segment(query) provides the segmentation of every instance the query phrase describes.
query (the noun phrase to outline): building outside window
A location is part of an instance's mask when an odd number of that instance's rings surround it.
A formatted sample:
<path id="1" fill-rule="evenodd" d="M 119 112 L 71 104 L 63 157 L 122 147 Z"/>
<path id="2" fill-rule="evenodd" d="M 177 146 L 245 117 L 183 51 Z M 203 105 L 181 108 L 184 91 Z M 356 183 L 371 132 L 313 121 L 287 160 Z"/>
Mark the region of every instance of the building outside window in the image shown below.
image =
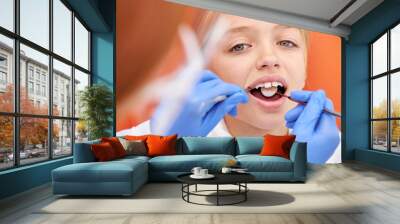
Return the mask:
<path id="1" fill-rule="evenodd" d="M 58 100 L 58 89 L 56 89 L 54 90 L 54 94 L 53 103 L 56 104 L 57 104 Z"/>
<path id="2" fill-rule="evenodd" d="M 46 82 L 46 76 L 48 76 L 44 73 L 43 72 L 41 78 L 42 76 L 42 82 Z"/>
<path id="3" fill-rule="evenodd" d="M 0 159 L 0 170 L 8 169 L 61 157 L 72 155 L 73 142 L 87 140 L 86 127 L 79 122 L 79 113 L 75 112 L 71 106 L 79 102 L 79 93 L 83 86 L 88 86 L 91 82 L 84 82 L 80 80 L 90 80 L 90 33 L 87 27 L 77 16 L 71 8 L 65 1 L 57 0 L 43 0 L 27 1 L 19 1 L 16 9 L 9 12 L 17 22 L 17 30 L 2 27 L 10 31 L 0 30 L 0 84 L 10 85 L 12 88 L 2 90 L 0 85 L 0 96 L 11 96 L 8 101 L 0 101 L 0 122 L 4 131 L 0 133 Z M 1 12 L 14 8 L 14 1 L 5 1 L 2 5 L 11 4 L 10 7 L 2 7 Z M 13 71 L 17 64 L 13 59 L 15 53 L 20 58 L 18 71 Z M 15 89 L 20 91 L 19 98 L 13 99 Z M 19 81 L 19 88 L 16 88 L 14 81 L 15 75 Z M 14 125 L 17 125 L 18 133 L 14 134 Z M 32 138 L 31 132 L 41 133 Z M 67 86 L 77 86 L 80 88 L 64 88 Z M 62 93 L 62 102 L 57 101 Z M 15 103 L 19 111 L 13 110 Z M 20 51 L 15 51 L 17 44 Z M 50 87 L 50 80 L 54 81 Z M 63 84 L 59 85 L 61 79 Z"/>
<path id="4" fill-rule="evenodd" d="M 7 67 L 7 57 L 5 55 L 1 54 L 0 55 L 0 67 Z"/>
<path id="5" fill-rule="evenodd" d="M 36 80 L 39 81 L 40 81 L 40 70 L 37 69 L 36 72 Z"/>
<path id="6" fill-rule="evenodd" d="M 29 94 L 34 94 L 34 85 L 32 81 L 29 81 L 28 84 L 28 90 Z"/>
<path id="7" fill-rule="evenodd" d="M 3 54 L 0 54 L 0 91 L 2 92 L 6 91 L 7 83 L 7 67 L 8 69 L 7 62 L 7 56 Z"/>
<path id="8" fill-rule="evenodd" d="M 45 98 L 46 94 L 46 86 L 42 85 L 42 96 L 44 96 Z"/>
<path id="9" fill-rule="evenodd" d="M 7 76 L 6 72 L 2 71 L 0 71 L 0 83 L 5 84 L 7 83 Z"/>
<path id="10" fill-rule="evenodd" d="M 40 89 L 40 84 L 36 84 L 36 95 L 40 96 L 39 95 L 41 94 Z"/>
<path id="11" fill-rule="evenodd" d="M 371 149 L 376 150 L 394 153 L 400 153 L 400 93 L 399 89 L 400 83 L 400 24 L 397 24 L 389 29 L 370 44 L 371 66 L 370 82 L 371 90 L 371 113 L 370 117 L 371 131 Z"/>
<path id="12" fill-rule="evenodd" d="M 33 80 L 34 78 L 34 74 L 33 67 L 31 66 L 29 66 L 29 72 L 28 70 L 29 78 L 29 79 Z"/>

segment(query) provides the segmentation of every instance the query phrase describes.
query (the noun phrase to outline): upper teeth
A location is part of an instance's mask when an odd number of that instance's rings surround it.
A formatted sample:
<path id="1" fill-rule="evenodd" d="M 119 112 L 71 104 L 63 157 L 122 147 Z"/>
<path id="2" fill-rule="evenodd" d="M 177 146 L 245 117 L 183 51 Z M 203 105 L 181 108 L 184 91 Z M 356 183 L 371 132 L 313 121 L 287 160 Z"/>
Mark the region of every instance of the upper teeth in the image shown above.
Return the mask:
<path id="1" fill-rule="evenodd" d="M 261 88 L 266 88 L 277 87 L 281 86 L 281 87 L 285 86 L 280 82 L 276 81 L 277 82 L 267 82 L 256 85 L 255 89 L 256 87 L 256 89 Z"/>

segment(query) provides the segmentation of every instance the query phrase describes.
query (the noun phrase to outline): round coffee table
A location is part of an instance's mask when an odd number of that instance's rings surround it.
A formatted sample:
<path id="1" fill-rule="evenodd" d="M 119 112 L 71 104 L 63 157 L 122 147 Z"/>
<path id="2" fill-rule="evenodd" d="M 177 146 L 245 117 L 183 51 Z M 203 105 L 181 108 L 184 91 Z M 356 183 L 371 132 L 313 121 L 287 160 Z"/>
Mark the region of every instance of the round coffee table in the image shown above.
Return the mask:
<path id="1" fill-rule="evenodd" d="M 189 203 L 203 205 L 217 205 L 217 206 L 238 204 L 247 200 L 247 193 L 249 190 L 246 184 L 255 180 L 255 177 L 253 175 L 246 173 L 231 173 L 225 174 L 219 173 L 213 174 L 215 177 L 211 179 L 194 179 L 190 177 L 191 173 L 186 174 L 178 175 L 177 180 L 183 184 L 181 189 L 182 193 L 182 199 Z M 190 196 L 216 197 L 216 204 L 207 204 L 197 203 L 190 200 Z M 221 203 L 221 197 L 231 197 L 234 196 L 241 196 L 239 200 L 229 203 Z M 216 190 L 198 190 L 196 185 L 216 185 Z M 238 190 L 228 190 L 220 189 L 220 185 L 234 185 L 238 186 Z M 195 185 L 195 191 L 190 191 L 190 186 Z M 215 194 L 206 194 L 204 193 L 215 192 Z"/>

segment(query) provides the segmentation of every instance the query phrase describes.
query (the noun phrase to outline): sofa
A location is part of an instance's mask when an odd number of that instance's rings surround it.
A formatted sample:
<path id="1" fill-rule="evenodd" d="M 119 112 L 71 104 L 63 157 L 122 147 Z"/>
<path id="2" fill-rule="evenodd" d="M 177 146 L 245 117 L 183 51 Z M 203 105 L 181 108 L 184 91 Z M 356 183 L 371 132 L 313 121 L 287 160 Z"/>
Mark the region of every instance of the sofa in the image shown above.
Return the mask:
<path id="1" fill-rule="evenodd" d="M 73 164 L 57 168 L 52 171 L 52 185 L 54 194 L 81 195 L 132 195 L 147 182 L 166 182 L 175 181 L 178 175 L 190 172 L 192 168 L 198 166 L 209 169 L 210 172 L 218 172 L 227 164 L 228 160 L 236 160 L 238 165 L 242 168 L 247 168 L 250 173 L 255 176 L 256 181 L 261 182 L 306 182 L 306 172 L 307 160 L 305 143 L 294 142 L 290 151 L 290 159 L 274 156 L 260 156 L 259 154 L 264 142 L 264 137 L 183 137 L 176 140 L 176 155 L 170 155 L 153 157 L 141 156 L 127 156 L 120 159 L 104 162 L 96 162 L 90 146 L 101 141 L 93 141 L 75 144 L 73 159 Z"/>

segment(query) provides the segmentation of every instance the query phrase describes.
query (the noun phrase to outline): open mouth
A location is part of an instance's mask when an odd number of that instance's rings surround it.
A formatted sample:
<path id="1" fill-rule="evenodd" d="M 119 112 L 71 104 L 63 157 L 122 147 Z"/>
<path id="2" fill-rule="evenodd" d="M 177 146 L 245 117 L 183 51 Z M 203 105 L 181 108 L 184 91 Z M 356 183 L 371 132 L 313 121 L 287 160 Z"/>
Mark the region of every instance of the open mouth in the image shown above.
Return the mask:
<path id="1" fill-rule="evenodd" d="M 286 92 L 287 88 L 284 84 L 278 81 L 273 81 L 275 82 L 269 82 L 261 83 L 252 88 L 249 88 L 248 91 L 250 94 L 259 99 L 265 101 L 274 101 L 280 99 L 285 92 Z"/>

